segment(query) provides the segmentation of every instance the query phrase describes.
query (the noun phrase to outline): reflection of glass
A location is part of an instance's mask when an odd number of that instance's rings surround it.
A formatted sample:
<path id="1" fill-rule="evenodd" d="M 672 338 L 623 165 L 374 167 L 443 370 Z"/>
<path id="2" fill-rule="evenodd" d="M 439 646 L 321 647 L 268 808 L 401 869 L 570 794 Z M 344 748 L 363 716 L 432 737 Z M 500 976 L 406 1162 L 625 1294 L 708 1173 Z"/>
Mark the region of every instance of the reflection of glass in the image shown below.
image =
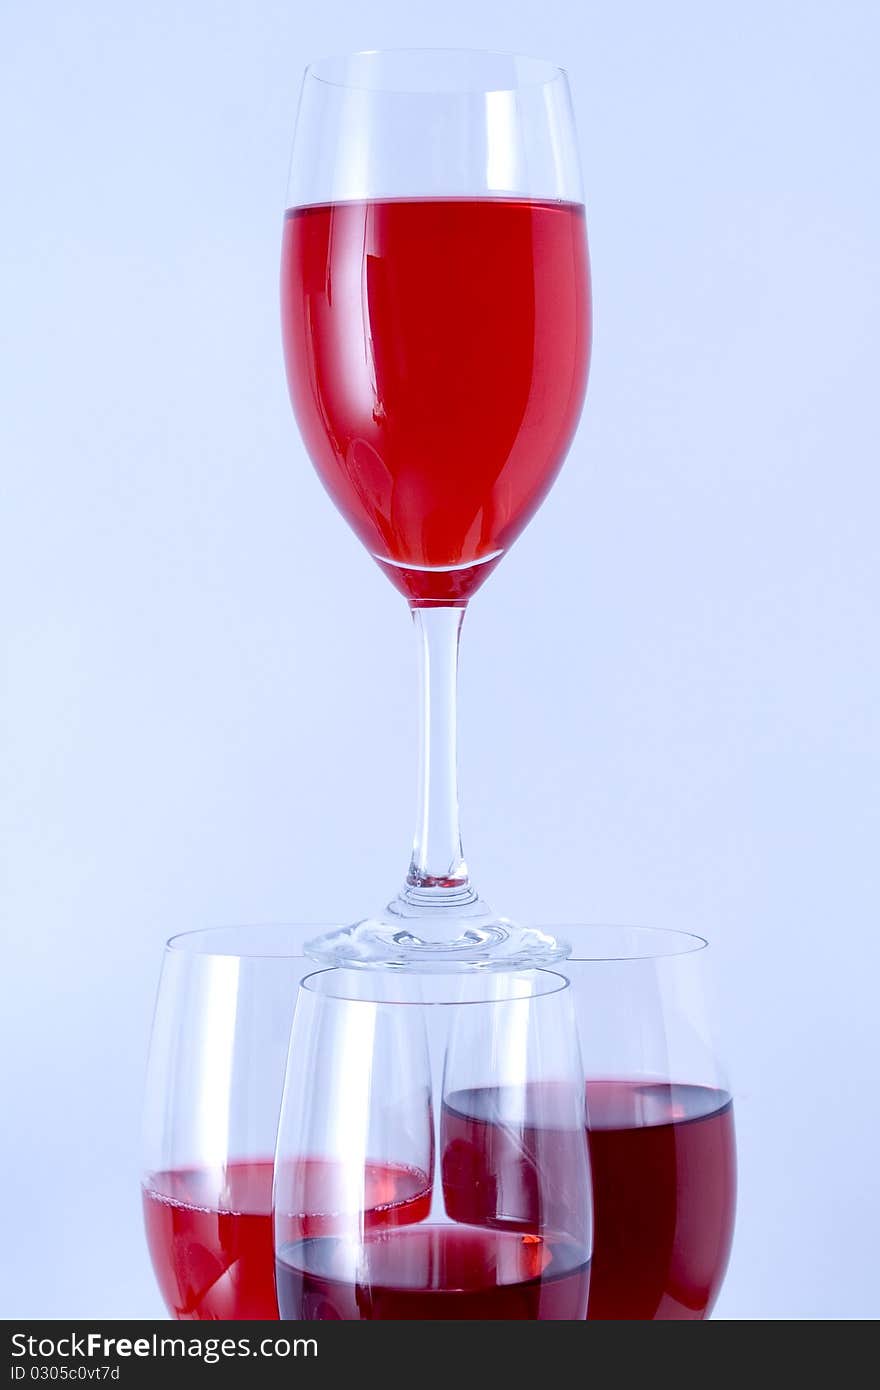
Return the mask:
<path id="1" fill-rule="evenodd" d="M 455 739 L 455 700 L 458 641 L 465 605 L 539 507 L 564 458 L 581 412 L 590 350 L 589 270 L 578 158 L 567 82 L 564 73 L 541 61 L 465 51 L 372 52 L 316 64 L 306 71 L 298 116 L 283 242 L 281 289 L 285 355 L 293 408 L 313 463 L 341 512 L 412 608 L 419 640 L 423 691 L 419 805 L 412 857 L 405 884 L 384 914 L 319 944 L 329 962 L 410 964 L 433 968 L 482 963 L 544 964 L 564 954 L 549 937 L 496 918 L 471 885 L 459 831 Z"/>
<path id="2" fill-rule="evenodd" d="M 411 976 L 336 969 L 309 976 L 300 987 L 292 1034 L 276 1162 L 275 1206 L 276 1278 L 280 1311 L 283 1319 L 579 1319 L 587 1309 L 591 1222 L 583 1079 L 568 983 L 550 972 L 513 972 L 476 976 Z M 450 1089 L 470 1095 L 490 1078 L 502 1079 L 493 1119 L 503 1128 L 503 1143 L 483 1148 L 476 1156 L 486 1200 L 476 1215 L 462 1209 L 461 1182 L 476 1180 L 467 1155 L 449 1136 L 444 1094 Z M 303 1230 L 302 1212 L 311 1208 L 308 1171 L 317 1163 L 334 1174 L 335 1188 L 327 1207 L 333 1218 L 322 1228 Z M 370 1170 L 406 1175 L 405 1189 L 380 1210 L 368 1199 Z"/>
<path id="3" fill-rule="evenodd" d="M 736 1161 L 732 1102 L 714 1041 L 706 987 L 707 953 L 703 939 L 678 932 L 626 927 L 573 929 L 576 959 L 567 961 L 564 969 L 571 980 L 587 1074 L 588 1124 L 596 1225 L 588 1317 L 603 1319 L 695 1320 L 709 1317 L 725 1274 L 733 1234 L 736 1188 Z"/>

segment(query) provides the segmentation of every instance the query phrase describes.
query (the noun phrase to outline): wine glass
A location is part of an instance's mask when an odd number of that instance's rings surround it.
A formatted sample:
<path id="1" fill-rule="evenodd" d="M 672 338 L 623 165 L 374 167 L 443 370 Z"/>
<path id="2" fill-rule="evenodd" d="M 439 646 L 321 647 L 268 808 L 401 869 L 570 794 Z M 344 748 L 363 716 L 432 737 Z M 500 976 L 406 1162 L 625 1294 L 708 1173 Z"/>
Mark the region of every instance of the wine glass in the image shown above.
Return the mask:
<path id="1" fill-rule="evenodd" d="M 565 944 L 497 916 L 475 891 L 462 850 L 457 795 L 456 690 L 459 635 L 467 603 L 518 536 L 547 493 L 571 443 L 584 399 L 590 350 L 590 284 L 581 180 L 568 83 L 563 71 L 539 60 L 463 50 L 367 52 L 312 64 L 305 73 L 297 119 L 283 238 L 281 281 L 283 339 L 291 401 L 307 450 L 325 487 L 363 544 L 410 604 L 418 638 L 421 679 L 420 773 L 415 835 L 406 881 L 384 912 L 309 946 L 328 963 L 440 970 L 546 964 L 566 955 Z"/>
<path id="2" fill-rule="evenodd" d="M 274 1195 L 277 1291 L 282 1320 L 487 1319 L 581 1319 L 586 1313 L 591 1243 L 591 1209 L 582 1069 L 568 981 L 547 971 L 417 975 L 335 968 L 305 978 L 299 989 L 279 1131 Z M 491 1117 L 503 1120 L 503 1144 L 483 1147 L 458 1125 L 457 1097 L 472 1094 L 488 1078 L 496 1084 Z M 317 1203 L 310 1189 L 315 1171 L 334 1175 Z M 479 1179 L 468 1168 L 467 1146 L 478 1149 Z M 321 1221 L 305 1218 L 320 1207 Z"/>
<path id="3" fill-rule="evenodd" d="M 615 1320 L 700 1320 L 709 1317 L 724 1277 L 732 1241 L 736 1192 L 736 1160 L 732 1101 L 715 1042 L 708 993 L 706 940 L 686 933 L 638 927 L 570 928 L 575 954 L 563 967 L 571 982 L 586 1070 L 588 1132 L 593 1188 L 595 1235 L 588 1318 Z"/>
<path id="4" fill-rule="evenodd" d="M 168 1311 L 179 1320 L 277 1319 L 271 1215 L 273 1160 L 293 1007 L 300 979 L 315 967 L 302 954 L 302 944 L 315 927 L 224 928 L 175 936 L 167 943 L 161 972 L 148 1065 L 145 1112 L 145 1168 L 142 1186 L 146 1236 L 157 1280 Z"/>

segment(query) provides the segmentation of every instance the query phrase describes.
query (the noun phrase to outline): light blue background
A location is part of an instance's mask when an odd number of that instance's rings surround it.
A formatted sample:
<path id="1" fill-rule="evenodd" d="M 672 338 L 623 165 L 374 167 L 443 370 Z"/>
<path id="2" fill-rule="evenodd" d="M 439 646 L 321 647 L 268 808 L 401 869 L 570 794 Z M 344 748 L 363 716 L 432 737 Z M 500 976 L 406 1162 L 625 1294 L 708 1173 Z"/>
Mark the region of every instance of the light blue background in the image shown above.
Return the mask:
<path id="1" fill-rule="evenodd" d="M 580 127 L 595 278 L 595 363 L 584 422 L 555 493 L 471 609 L 464 640 L 462 756 L 467 851 L 486 896 L 522 918 L 632 920 L 705 931 L 717 945 L 738 1111 L 742 1187 L 735 1253 L 717 1314 L 728 1318 L 867 1317 L 880 1313 L 878 1293 L 878 604 L 878 6 L 866 3 L 576 3 L 572 0 L 294 3 L 277 0 L 19 4 L 8 9 L 2 48 L 3 323 L 0 596 L 4 648 L 2 814 L 3 1315 L 146 1317 L 161 1312 L 141 1234 L 138 1192 L 140 1087 L 161 944 L 172 931 L 226 921 L 355 917 L 383 902 L 402 874 L 411 827 L 414 754 L 414 657 L 405 607 L 334 512 L 307 464 L 285 399 L 276 306 L 280 217 L 299 76 L 308 57 L 354 48 L 414 44 L 491 46 L 556 58 L 570 69 Z"/>

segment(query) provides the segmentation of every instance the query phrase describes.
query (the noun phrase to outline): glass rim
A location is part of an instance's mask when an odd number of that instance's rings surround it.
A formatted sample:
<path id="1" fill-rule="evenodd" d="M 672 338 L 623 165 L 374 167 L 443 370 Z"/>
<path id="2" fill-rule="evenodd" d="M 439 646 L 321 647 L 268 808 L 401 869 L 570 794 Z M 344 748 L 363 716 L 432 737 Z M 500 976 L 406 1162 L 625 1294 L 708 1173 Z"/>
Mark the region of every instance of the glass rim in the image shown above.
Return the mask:
<path id="1" fill-rule="evenodd" d="M 331 54 L 310 61 L 305 68 L 305 77 L 327 86 L 343 89 L 402 95 L 441 96 L 520 91 L 529 88 L 548 86 L 561 79 L 567 81 L 567 70 L 550 60 L 502 50 L 444 46 L 403 46 L 397 47 L 367 49 Z M 435 87 L 423 88 L 381 84 L 374 86 L 355 81 L 344 81 L 324 74 L 334 68 L 358 59 L 402 58 L 429 55 L 448 60 L 487 59 L 502 59 L 529 66 L 536 75 L 513 85 L 475 85 L 469 88 Z"/>
<path id="2" fill-rule="evenodd" d="M 309 959 L 303 947 L 312 933 L 338 928 L 338 923 L 291 922 L 285 923 L 229 924 L 178 932 L 166 939 L 164 946 L 165 952 L 191 957 L 240 959 L 245 960 L 272 959 Z M 296 932 L 300 940 L 284 945 L 284 937 L 292 937 Z"/>
<path id="3" fill-rule="evenodd" d="M 662 928 L 633 924 L 601 923 L 584 923 L 580 924 L 547 924 L 544 929 L 571 941 L 572 951 L 560 964 L 606 964 L 633 963 L 694 955 L 710 947 L 708 939 L 696 933 L 675 929 Z M 588 943 L 578 941 L 576 933 L 593 933 L 606 939 L 605 946 L 591 954 L 586 949 Z M 630 937 L 630 944 L 626 944 L 626 937 Z"/>
<path id="4" fill-rule="evenodd" d="M 710 947 L 707 938 L 693 932 L 633 924 L 601 923 L 543 923 L 541 928 L 571 942 L 571 954 L 557 963 L 561 970 L 567 964 L 608 964 L 667 959 L 696 954 Z M 338 922 L 288 922 L 284 923 L 228 924 L 175 933 L 164 941 L 165 952 L 193 958 L 227 958 L 245 960 L 276 959 L 313 959 L 316 968 L 309 972 L 310 976 L 326 972 L 305 949 L 305 945 L 315 934 L 339 928 Z M 589 943 L 578 937 L 593 933 L 594 941 L 605 940 L 602 949 L 588 950 Z M 525 973 L 525 968 L 509 973 Z M 545 973 L 556 973 L 549 967 Z"/>
<path id="5" fill-rule="evenodd" d="M 365 1005 L 369 1007 L 419 1008 L 492 1007 L 548 999 L 571 989 L 571 981 L 559 971 L 547 968 L 525 969 L 494 972 L 474 972 L 473 979 L 482 983 L 514 976 L 534 975 L 554 982 L 551 987 L 525 995 L 512 995 L 501 998 L 484 997 L 437 999 L 362 998 L 347 992 L 324 994 L 315 988 L 313 982 L 328 975 L 345 975 L 362 979 L 371 977 L 388 982 L 398 982 L 408 977 L 424 979 L 439 988 L 441 984 L 453 982 L 458 985 L 472 977 L 468 974 L 456 973 L 419 974 L 415 972 L 359 969 L 355 967 L 330 966 L 311 971 L 299 981 L 299 990 L 304 990 L 314 999 L 332 1000 L 339 1003 Z"/>

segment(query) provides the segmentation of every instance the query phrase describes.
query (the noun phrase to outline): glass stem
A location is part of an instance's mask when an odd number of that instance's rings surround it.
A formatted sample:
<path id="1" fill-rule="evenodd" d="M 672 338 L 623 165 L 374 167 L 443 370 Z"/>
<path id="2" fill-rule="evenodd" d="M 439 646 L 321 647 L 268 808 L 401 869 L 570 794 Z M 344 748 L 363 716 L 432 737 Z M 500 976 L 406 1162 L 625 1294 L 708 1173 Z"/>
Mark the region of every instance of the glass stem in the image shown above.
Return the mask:
<path id="1" fill-rule="evenodd" d="M 477 896 L 470 884 L 461 842 L 457 777 L 457 685 L 459 638 L 465 611 L 464 607 L 418 607 L 412 610 L 419 650 L 420 689 L 419 780 L 416 824 L 411 863 L 401 897 L 412 905 L 447 904 L 457 906 L 475 901 Z"/>

